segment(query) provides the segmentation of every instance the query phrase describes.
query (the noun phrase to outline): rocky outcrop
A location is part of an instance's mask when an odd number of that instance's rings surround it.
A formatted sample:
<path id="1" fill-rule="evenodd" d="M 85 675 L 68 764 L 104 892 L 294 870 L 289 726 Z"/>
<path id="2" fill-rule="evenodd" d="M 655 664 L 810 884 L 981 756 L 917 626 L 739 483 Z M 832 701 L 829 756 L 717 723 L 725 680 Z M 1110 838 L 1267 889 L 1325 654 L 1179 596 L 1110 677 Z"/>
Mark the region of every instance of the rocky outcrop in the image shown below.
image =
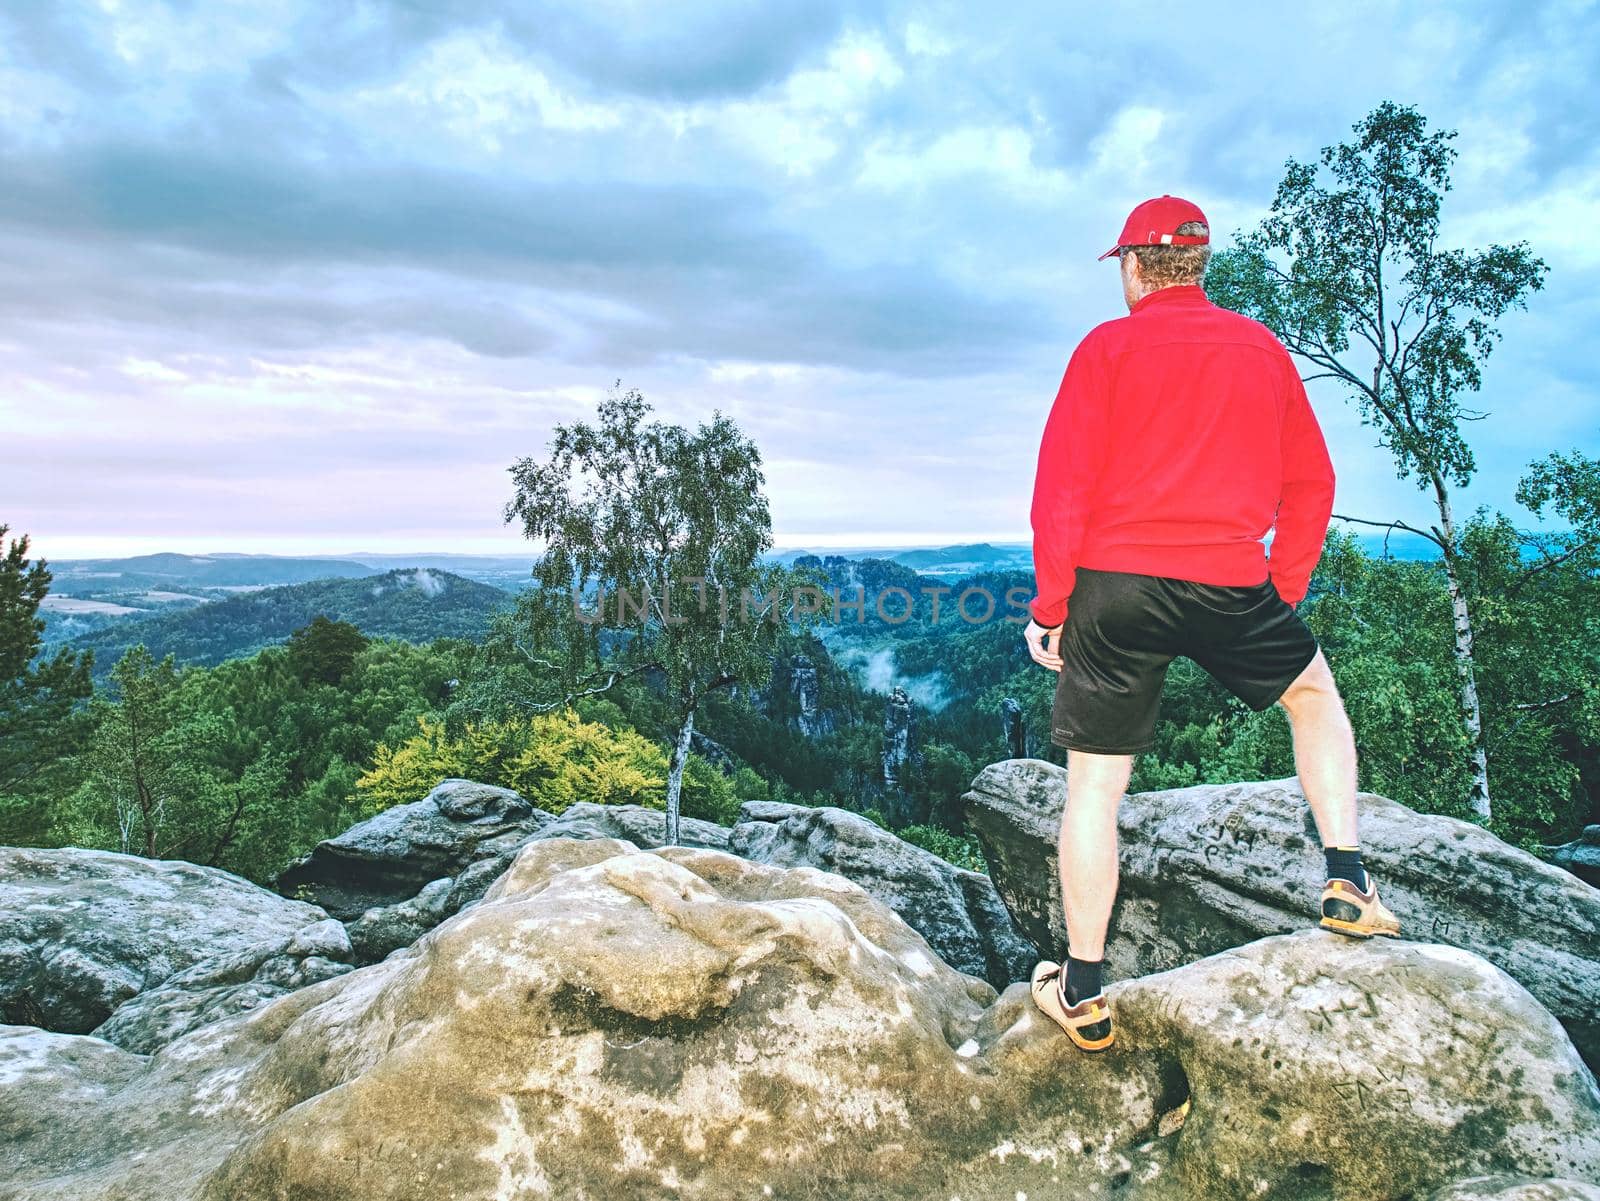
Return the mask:
<path id="1" fill-rule="evenodd" d="M 85 1033 L 98 1027 L 127 999 L 203 961 L 221 955 L 248 952 L 262 944 L 279 945 L 302 928 L 328 917 L 316 906 L 282 898 L 228 872 L 183 862 L 77 848 L 31 849 L 0 847 L 0 1019 L 71 1033 Z"/>
<path id="2" fill-rule="evenodd" d="M 1600 1185 L 1565 1179 L 1541 1179 L 1505 1174 L 1476 1177 L 1449 1185 L 1427 1196 L 1426 1201 L 1600 1201 Z"/>
<path id="3" fill-rule="evenodd" d="M 553 818 L 512 790 L 465 779 L 445 779 L 419 801 L 394 806 L 322 843 L 281 872 L 273 884 L 280 892 L 311 900 L 342 920 L 353 920 L 370 908 L 394 904 L 409 899 L 432 880 L 454 876 L 477 860 L 512 854 L 531 834 Z"/>
<path id="4" fill-rule="evenodd" d="M 691 733 L 691 749 L 724 775 L 732 775 L 738 770 L 738 763 L 735 757 L 720 743 L 694 729 Z"/>
<path id="5" fill-rule="evenodd" d="M 1579 837 L 1571 842 L 1547 849 L 1554 864 L 1571 872 L 1588 883 L 1600 887 L 1600 824 L 1593 824 L 1585 827 Z"/>
<path id="6" fill-rule="evenodd" d="M 1556 1022 L 1523 987 L 1479 957 L 1450 947 L 1348 941 L 1315 929 L 1266 938 L 1147 979 L 1113 982 L 1108 993 L 1122 1025 L 1118 1044 L 1101 1056 L 1079 1056 L 1016 982 L 1001 993 L 944 965 L 915 930 L 858 886 L 834 874 L 760 864 L 721 851 L 588 839 L 537 839 L 483 897 L 400 954 L 196 1030 L 147 1058 L 95 1038 L 0 1027 L 0 1175 L 8 1201 L 266 1201 L 270 1198 L 633 1198 L 959 1198 L 969 1201 L 1117 1193 L 1152 1201 L 1270 1197 L 1421 1197 L 1472 1177 L 1593 1180 L 1600 1176 L 1600 1091 Z"/>
<path id="7" fill-rule="evenodd" d="M 797 653 L 791 658 L 789 675 L 790 687 L 796 706 L 795 724 L 802 733 L 813 738 L 832 733 L 836 727 L 835 715 L 821 707 L 818 670 L 809 656 Z"/>
<path id="8" fill-rule="evenodd" d="M 1295 779 L 1203 786 L 1126 795 L 1118 811 L 1120 886 L 1105 951 L 1109 974 L 1125 978 L 1160 971 L 1272 934 L 1314 926 L 1325 868 L 1314 820 Z M 1358 808 L 1363 855 L 1407 939 L 1448 944 L 1476 953 L 1511 974 L 1558 1017 L 1590 1065 L 1600 1064 L 1600 892 L 1468 822 L 1419 812 L 1376 794 L 1359 793 Z M 1022 759 L 990 764 L 962 798 L 997 887 L 1020 930 L 1038 946 L 1058 953 L 1066 945 L 1057 866 L 1057 837 L 1067 778 L 1066 770 L 1042 760 Z"/>
<path id="9" fill-rule="evenodd" d="M 192 1030 L 256 1006 L 281 995 L 352 970 L 352 945 L 343 925 L 333 918 L 326 918 L 282 940 L 206 959 L 125 1001 L 92 1033 L 125 1049 L 148 1055 Z"/>
<path id="10" fill-rule="evenodd" d="M 638 805 L 606 805 L 584 802 L 572 804 L 559 816 L 535 809 L 517 797 L 528 813 L 492 836 L 470 845 L 466 836 L 457 841 L 460 859 L 468 860 L 455 875 L 430 880 L 413 894 L 389 904 L 371 906 L 347 923 L 357 963 L 372 963 L 409 944 L 450 915 L 478 900 L 529 841 L 549 837 L 627 838 L 641 846 L 659 846 L 665 842 L 665 811 Z M 441 829 L 441 810 L 423 804 L 396 807 L 319 846 L 318 851 L 337 846 L 323 855 L 318 894 L 339 900 L 338 870 L 347 846 L 372 847 L 365 871 L 389 881 L 409 880 L 422 873 L 405 858 L 416 845 L 432 848 L 452 840 Z M 726 847 L 730 831 L 712 822 L 679 816 L 679 841 L 682 845 Z M 440 862 L 431 852 L 423 856 L 425 866 Z M 453 790 L 471 781 L 446 781 Z M 522 807 L 508 804 L 509 811 L 520 812 Z M 317 862 L 316 851 L 308 861 Z"/>
<path id="11" fill-rule="evenodd" d="M 917 714 L 905 689 L 897 684 L 883 707 L 883 793 L 891 822 L 897 825 L 907 825 L 928 819 L 926 812 L 918 810 L 906 794 L 907 777 L 920 761 L 920 753 L 917 749 Z"/>
<path id="12" fill-rule="evenodd" d="M 569 806 L 543 833 L 548 837 L 581 837 L 626 839 L 642 847 L 663 846 L 666 838 L 666 815 L 664 811 L 641 805 L 609 805 L 584 802 Z M 685 817 L 679 814 L 679 841 L 681 845 L 727 850 L 731 833 L 729 828 L 703 819 Z"/>
<path id="13" fill-rule="evenodd" d="M 369 908 L 358 918 L 346 924 L 354 960 L 362 964 L 377 962 L 395 950 L 409 945 L 469 901 L 451 904 L 456 879 L 446 877 L 430 882 L 416 896 L 392 905 Z M 483 880 L 484 890 L 492 883 L 493 875 Z"/>
<path id="14" fill-rule="evenodd" d="M 1024 758 L 1027 753 L 1026 729 L 1021 702 L 1017 698 L 1008 697 L 1003 699 L 1001 707 L 1002 719 L 1002 740 L 1012 758 Z"/>
<path id="15" fill-rule="evenodd" d="M 1196 1197 L 1270 1196 L 1405 1197 L 1435 1186 L 1434 1166 L 1475 1145 L 1475 1165 L 1528 1170 L 1487 1147 L 1517 1147 L 1531 1154 L 1540 1174 L 1600 1179 L 1584 1143 L 1600 1146 L 1600 1124 L 1579 1097 L 1600 1092 L 1555 1019 L 1511 977 L 1472 953 L 1439 944 L 1354 943 L 1318 929 L 1262 939 L 1110 990 L 1125 1039 L 1136 1045 L 1174 1047 L 1193 1101 L 1174 1166 Z M 1564 1098 L 1571 1104 L 1575 1143 L 1542 1128 L 1541 1098 Z M 1555 1064 L 1523 1057 L 1526 1035 L 1561 1049 Z M 1496 1100 L 1511 1091 L 1527 1103 L 1500 1111 Z"/>
<path id="16" fill-rule="evenodd" d="M 808 807 L 769 801 L 747 801 L 740 808 L 739 821 L 731 830 L 726 849 L 754 861 L 783 866 L 805 866 L 845 876 L 898 914 L 930 944 L 946 964 L 1002 989 L 1013 980 L 1026 979 L 1037 956 L 1032 946 L 1019 936 L 991 880 L 981 873 L 964 869 L 901 839 L 861 815 L 833 806 Z"/>
<path id="17" fill-rule="evenodd" d="M 739 822 L 731 828 L 694 818 L 680 818 L 679 844 L 730 851 L 756 861 L 809 866 L 846 876 L 898 911 L 932 944 L 947 964 L 999 986 L 1025 975 L 1032 962 L 1032 948 L 1019 936 L 988 876 L 960 868 L 901 839 L 860 815 L 835 807 L 811 807 L 753 800 L 741 806 Z M 499 840 L 484 847 L 484 855 L 454 876 L 431 881 L 414 896 L 395 904 L 371 908 L 347 924 L 356 963 L 371 964 L 416 940 L 446 918 L 479 899 L 527 843 L 550 838 L 623 839 L 648 849 L 665 843 L 665 812 L 640 805 L 604 805 L 582 802 L 546 820 L 514 846 Z M 359 842 L 359 826 L 343 837 Z M 399 863 L 389 870 L 392 878 L 403 874 Z M 392 844 L 404 848 L 407 840 L 397 837 Z"/>

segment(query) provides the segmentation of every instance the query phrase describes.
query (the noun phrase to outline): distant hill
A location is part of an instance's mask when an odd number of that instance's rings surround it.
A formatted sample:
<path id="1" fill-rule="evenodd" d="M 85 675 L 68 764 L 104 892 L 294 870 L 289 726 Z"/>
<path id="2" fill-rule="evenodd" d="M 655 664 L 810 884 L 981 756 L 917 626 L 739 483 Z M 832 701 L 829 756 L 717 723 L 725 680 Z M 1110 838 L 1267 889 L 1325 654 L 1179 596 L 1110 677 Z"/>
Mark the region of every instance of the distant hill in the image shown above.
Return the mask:
<path id="1" fill-rule="evenodd" d="M 262 587 L 305 582 L 333 577 L 350 578 L 372 575 L 374 568 L 355 560 L 237 554 L 192 555 L 177 553 L 160 553 L 115 559 L 53 560 L 48 564 L 52 575 L 51 592 L 58 595 L 103 597 L 117 593 L 135 594 L 150 590 L 173 592 L 193 588 Z"/>
<path id="2" fill-rule="evenodd" d="M 257 590 L 146 618 L 123 618 L 113 626 L 67 641 L 66 646 L 95 649 L 95 676 L 104 676 L 127 648 L 142 642 L 158 659 L 172 652 L 179 663 L 211 665 L 279 643 L 318 614 L 353 624 L 367 634 L 424 643 L 441 636 L 481 639 L 493 612 L 513 602 L 509 592 L 446 572 L 421 568 L 346 579 L 328 579 Z"/>
<path id="3" fill-rule="evenodd" d="M 867 561 L 872 560 L 893 561 L 921 574 L 942 577 L 956 577 L 982 571 L 1031 566 L 1031 543 L 995 543 L 980 542 L 937 547 L 895 545 L 876 547 L 824 548 L 788 548 L 763 555 L 764 560 L 789 566 L 802 559 Z"/>
<path id="4" fill-rule="evenodd" d="M 448 632 L 472 633 L 483 628 L 484 613 L 530 583 L 532 557 L 423 552 L 411 555 L 361 553 L 342 557 L 287 556 L 219 552 L 204 554 L 160 553 L 113 559 L 51 560 L 51 591 L 41 609 L 46 649 L 62 644 L 95 647 L 104 666 L 136 641 L 173 650 L 183 662 L 216 662 L 281 640 L 316 612 L 342 617 L 376 633 L 423 640 Z M 767 553 L 765 560 L 793 565 L 797 560 L 892 564 L 946 583 L 985 573 L 1033 572 L 1031 544 L 977 542 L 938 547 L 863 547 L 815 552 L 796 547 Z M 410 608 L 396 596 L 372 605 L 362 600 L 362 589 L 343 589 L 339 585 L 402 576 L 447 581 L 445 604 L 423 604 L 414 596 Z M 1437 548 L 1428 540 L 1401 530 L 1388 534 L 1388 556 L 1419 561 L 1437 558 Z M 1362 530 L 1356 537 L 1369 554 L 1383 555 L 1385 534 Z M 381 578 L 373 568 L 390 568 Z"/>
<path id="5" fill-rule="evenodd" d="M 870 551 L 864 548 L 811 552 L 793 550 L 784 553 L 783 561 L 789 563 L 812 552 L 825 561 L 836 557 L 859 560 L 873 558 L 889 559 L 921 574 L 949 579 L 992 571 L 1033 570 L 1031 542 L 997 543 L 980 542 L 937 547 L 885 548 Z M 1438 558 L 1438 547 L 1425 538 L 1398 529 L 1387 535 L 1387 556 L 1398 559 L 1423 560 Z M 1385 534 L 1362 531 L 1355 535 L 1368 554 L 1379 557 L 1385 554 Z M 1335 528 L 1347 528 L 1335 522 Z"/>
<path id="6" fill-rule="evenodd" d="M 956 577 L 1015 567 L 1031 567 L 1031 544 L 1006 544 L 974 543 L 935 548 L 919 548 L 902 552 L 893 556 L 893 560 L 922 574 L 946 577 Z"/>

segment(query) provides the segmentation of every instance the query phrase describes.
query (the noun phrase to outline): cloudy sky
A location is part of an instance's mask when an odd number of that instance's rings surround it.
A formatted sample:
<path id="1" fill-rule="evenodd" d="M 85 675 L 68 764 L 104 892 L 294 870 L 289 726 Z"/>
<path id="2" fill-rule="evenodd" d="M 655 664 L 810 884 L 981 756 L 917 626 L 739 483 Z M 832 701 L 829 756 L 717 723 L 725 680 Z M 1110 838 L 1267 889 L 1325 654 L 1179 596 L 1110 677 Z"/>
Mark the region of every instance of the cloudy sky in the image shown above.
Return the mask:
<path id="1" fill-rule="evenodd" d="M 1133 202 L 1167 191 L 1199 201 L 1222 241 L 1262 216 L 1288 157 L 1310 158 L 1385 98 L 1412 104 L 1460 137 L 1444 237 L 1459 246 L 1527 239 L 1552 269 L 1529 311 L 1507 317 L 1479 399 L 1492 415 L 1472 428 L 1481 471 L 1465 500 L 1505 508 L 1524 464 L 1553 449 L 1600 450 L 1596 267 L 1600 267 L 1600 20 L 1594 3 L 987 5 L 802 0 L 548 3 L 480 0 L 0 1 L 0 364 L 1 520 L 48 558 L 158 551 L 527 550 L 501 515 L 515 458 L 542 453 L 553 424 L 586 418 L 614 381 L 639 389 L 665 419 L 691 424 L 721 407 L 762 447 L 778 544 L 933 543 L 977 538 L 1024 540 L 1038 439 L 1068 353 L 1088 327 L 1122 312 L 1114 262 L 1097 263 Z M 1428 509 L 1336 390 L 1312 390 L 1339 469 L 1338 512 L 1425 520 Z"/>

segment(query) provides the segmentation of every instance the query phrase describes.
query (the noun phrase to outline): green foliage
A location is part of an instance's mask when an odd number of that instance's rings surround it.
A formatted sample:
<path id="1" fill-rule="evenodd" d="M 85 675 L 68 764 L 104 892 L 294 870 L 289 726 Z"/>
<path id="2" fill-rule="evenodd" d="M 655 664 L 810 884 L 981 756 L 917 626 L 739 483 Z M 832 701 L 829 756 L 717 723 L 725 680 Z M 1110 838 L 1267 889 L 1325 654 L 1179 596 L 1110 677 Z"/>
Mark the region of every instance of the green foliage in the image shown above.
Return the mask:
<path id="1" fill-rule="evenodd" d="M 952 829 L 958 829 L 963 825 L 958 800 L 967 789 L 979 768 L 968 754 L 944 741 L 932 741 L 924 738 L 921 748 L 921 762 L 909 771 L 903 785 L 907 793 L 918 801 L 918 809 L 935 817 L 938 821 Z"/>
<path id="2" fill-rule="evenodd" d="M 295 631 L 286 643 L 290 665 L 302 683 L 339 684 L 350 674 L 360 653 L 368 645 L 368 640 L 357 627 L 347 622 L 331 620 L 319 613 L 309 624 Z"/>
<path id="3" fill-rule="evenodd" d="M 381 744 L 376 750 L 372 768 L 355 782 L 362 798 L 360 813 L 366 817 L 398 804 L 419 800 L 444 779 L 465 778 L 513 789 L 539 808 L 559 814 L 578 801 L 664 808 L 668 764 L 664 748 L 630 729 L 615 729 L 582 719 L 570 708 L 549 713 L 518 716 L 479 725 L 468 723 L 460 735 L 449 735 L 442 721 L 422 714 L 416 718 L 417 731 L 397 745 Z M 738 811 L 735 784 L 693 753 L 685 768 L 684 813 L 727 825 Z"/>
<path id="4" fill-rule="evenodd" d="M 986 873 L 987 867 L 976 837 L 971 835 L 959 836 L 941 828 L 924 824 L 910 824 L 894 832 L 897 837 L 932 853 L 959 867 Z"/>
<path id="5" fill-rule="evenodd" d="M 48 821 L 45 810 L 49 795 L 62 782 L 61 763 L 84 743 L 91 723 L 84 703 L 92 692 L 93 654 L 60 649 L 49 659 L 37 662 L 45 623 L 37 615 L 52 578 L 44 559 L 30 564 L 26 554 L 30 539 L 25 535 L 11 540 L 6 555 L 0 561 L 0 843 L 21 843 L 37 839 Z M 10 528 L 0 523 L 0 541 Z"/>
<path id="6" fill-rule="evenodd" d="M 488 702 L 544 712 L 614 686 L 620 678 L 647 675 L 675 706 L 673 766 L 668 779 L 668 841 L 675 841 L 679 782 L 694 716 L 708 693 L 741 683 L 758 686 L 769 679 L 776 646 L 789 623 L 808 624 L 819 609 L 796 597 L 797 588 L 814 587 L 813 576 L 761 560 L 772 543 L 760 452 L 720 410 L 695 430 L 646 418 L 651 408 L 636 390 L 612 395 L 598 406 L 597 422 L 556 426 L 546 460 L 520 459 L 511 469 L 517 493 L 505 510 L 506 520 L 520 519 L 525 535 L 543 546 L 530 588 L 497 635 L 502 660 L 514 649 L 526 662 L 519 671 L 474 677 L 470 686 Z M 591 580 L 596 588 L 591 607 L 580 604 Z"/>
<path id="7" fill-rule="evenodd" d="M 1547 507 L 1569 524 L 1567 534 L 1553 536 L 1563 542 L 1562 553 L 1593 553 L 1600 534 L 1600 461 L 1574 451 L 1566 454 L 1556 452 L 1532 464 L 1517 487 L 1517 501 L 1542 518 Z"/>
<path id="8" fill-rule="evenodd" d="M 286 647 L 277 647 L 214 667 L 178 667 L 171 654 L 158 662 L 147 648 L 135 647 L 117 661 L 108 688 L 90 704 L 94 730 L 84 750 L 62 767 L 74 783 L 56 799 L 32 844 L 101 847 L 220 866 L 264 883 L 290 859 L 356 821 L 355 782 L 381 739 L 397 740 L 423 714 L 442 703 L 463 656 L 464 646 L 442 638 L 430 647 L 376 640 L 363 647 L 338 685 L 301 678 Z"/>
<path id="9" fill-rule="evenodd" d="M 1547 268 L 1522 242 L 1473 251 L 1438 247 L 1442 198 L 1448 189 L 1454 131 L 1426 132 L 1427 120 L 1413 108 L 1385 102 L 1354 126 L 1354 140 L 1322 149 L 1317 165 L 1289 161 L 1267 218 L 1213 260 L 1207 279 L 1208 294 L 1218 303 L 1261 320 L 1322 375 L 1336 380 L 1359 402 L 1364 422 L 1374 426 L 1394 457 L 1399 478 L 1414 476 L 1421 489 L 1467 484 L 1475 467 L 1460 427 L 1470 417 L 1459 398 L 1481 385 L 1481 365 L 1500 336 L 1492 323 L 1542 287 Z"/>
<path id="10" fill-rule="evenodd" d="M 771 785 L 755 769 L 747 765 L 741 765 L 734 772 L 731 779 L 731 790 L 738 801 L 771 799 Z"/>
<path id="11" fill-rule="evenodd" d="M 1506 517 L 1479 512 L 1465 527 L 1462 538 L 1463 575 L 1471 588 L 1478 629 L 1478 677 L 1485 696 L 1486 742 L 1496 767 L 1496 805 L 1492 830 L 1530 851 L 1541 843 L 1564 841 L 1595 818 L 1595 784 L 1600 782 L 1600 542 L 1592 522 L 1555 535 L 1520 533 Z M 1578 519 L 1583 498 L 1567 493 L 1563 502 Z M 1594 463 L 1575 455 L 1568 464 L 1594 470 Z"/>
<path id="12" fill-rule="evenodd" d="M 228 714 L 193 705 L 192 689 L 170 655 L 158 662 L 142 645 L 125 653 L 113 668 L 111 690 L 91 703 L 96 732 L 83 757 L 84 777 L 58 817 L 60 833 L 72 844 L 104 846 L 153 858 L 177 857 L 212 863 L 225 839 L 234 798 L 242 798 L 253 781 L 228 779 L 217 759 L 230 730 Z"/>
<path id="13" fill-rule="evenodd" d="M 1317 166 L 1289 161 L 1267 218 L 1214 262 L 1207 289 L 1218 302 L 1264 322 L 1321 377 L 1337 381 L 1393 456 L 1398 477 L 1429 493 L 1439 520 L 1427 531 L 1393 522 L 1438 544 L 1449 592 L 1462 753 L 1469 773 L 1468 811 L 1481 820 L 1491 816 L 1487 725 L 1474 648 L 1474 605 L 1461 578 L 1461 532 L 1451 508 L 1451 489 L 1468 485 L 1476 465 L 1461 425 L 1484 415 L 1464 408 L 1461 397 L 1481 386 L 1481 367 L 1501 335 L 1493 323 L 1541 288 L 1548 268 L 1521 242 L 1472 251 L 1439 247 L 1442 197 L 1448 191 L 1454 131 L 1427 132 L 1426 119 L 1412 108 L 1385 102 L 1354 126 L 1354 140 L 1322 149 Z"/>
<path id="14" fill-rule="evenodd" d="M 737 819 L 741 800 L 748 799 L 739 794 L 736 783 L 697 754 L 691 752 L 685 764 L 681 795 L 682 815 L 707 821 L 724 826 L 732 825 Z M 661 807 L 665 808 L 665 795 L 663 791 Z"/>

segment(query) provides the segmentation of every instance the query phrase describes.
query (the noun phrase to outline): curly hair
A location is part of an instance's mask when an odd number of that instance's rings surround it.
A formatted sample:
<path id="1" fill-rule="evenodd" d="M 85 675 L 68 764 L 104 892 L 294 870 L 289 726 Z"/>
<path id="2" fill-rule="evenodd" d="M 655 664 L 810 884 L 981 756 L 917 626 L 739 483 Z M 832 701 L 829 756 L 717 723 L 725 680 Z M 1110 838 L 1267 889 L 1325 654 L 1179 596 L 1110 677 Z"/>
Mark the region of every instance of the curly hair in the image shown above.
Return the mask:
<path id="1" fill-rule="evenodd" d="M 1178 284 L 1198 284 L 1203 280 L 1211 255 L 1211 246 L 1207 244 L 1194 245 L 1142 245 L 1121 247 L 1121 254 L 1133 253 L 1138 261 L 1141 278 L 1148 287 L 1155 288 Z M 1174 232 L 1180 235 L 1200 235 L 1209 234 L 1208 226 L 1201 222 L 1189 221 L 1181 224 Z"/>

